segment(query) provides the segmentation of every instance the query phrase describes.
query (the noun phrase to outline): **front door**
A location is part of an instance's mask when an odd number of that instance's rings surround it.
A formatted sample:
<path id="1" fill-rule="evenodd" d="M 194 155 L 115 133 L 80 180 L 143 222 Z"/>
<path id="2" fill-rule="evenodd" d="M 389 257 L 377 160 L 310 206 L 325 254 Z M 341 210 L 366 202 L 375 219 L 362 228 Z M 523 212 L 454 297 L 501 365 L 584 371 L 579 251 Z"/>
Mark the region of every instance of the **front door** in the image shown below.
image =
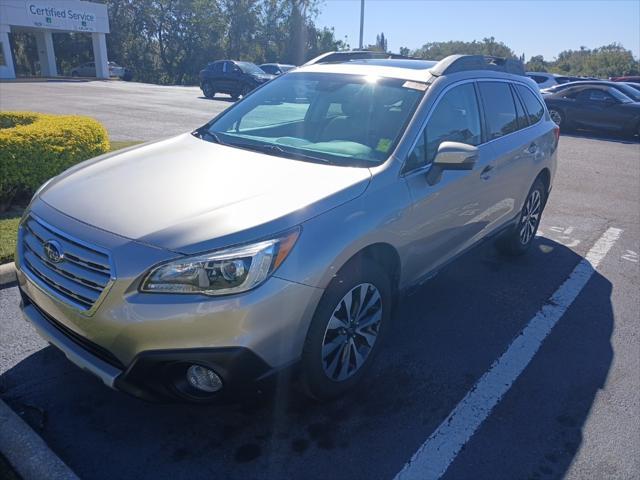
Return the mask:
<path id="1" fill-rule="evenodd" d="M 601 89 L 590 88 L 581 91 L 577 96 L 576 108 L 580 108 L 578 114 L 571 117 L 577 122 L 587 128 L 600 128 L 614 130 L 622 130 L 624 127 L 616 108 L 619 102 L 609 93 L 605 90 Z"/>
<path id="2" fill-rule="evenodd" d="M 473 81 L 457 85 L 444 93 L 432 110 L 426 126 L 408 158 L 404 169 L 406 182 L 412 196 L 413 206 L 405 224 L 408 241 L 406 253 L 407 259 L 405 272 L 410 283 L 424 277 L 475 241 L 491 220 L 482 214 L 493 204 L 495 199 L 486 194 L 492 177 L 489 166 L 493 157 L 491 147 L 482 144 L 482 134 L 479 105 Z M 444 141 L 454 141 L 479 146 L 479 157 L 472 171 L 445 171 L 437 184 L 431 186 L 427 181 L 427 173 L 435 157 L 438 147 Z"/>

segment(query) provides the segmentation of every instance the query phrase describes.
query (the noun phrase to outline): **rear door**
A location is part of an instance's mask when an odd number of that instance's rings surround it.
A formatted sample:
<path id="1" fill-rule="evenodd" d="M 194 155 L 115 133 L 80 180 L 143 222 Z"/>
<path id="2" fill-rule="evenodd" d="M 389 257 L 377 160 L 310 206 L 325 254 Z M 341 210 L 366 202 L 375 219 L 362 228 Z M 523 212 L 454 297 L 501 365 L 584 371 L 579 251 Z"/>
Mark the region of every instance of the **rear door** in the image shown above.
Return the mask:
<path id="1" fill-rule="evenodd" d="M 576 108 L 580 112 L 573 120 L 578 124 L 588 128 L 601 128 L 609 130 L 622 130 L 625 126 L 621 119 L 617 108 L 619 104 L 618 100 L 610 93 L 607 90 L 598 88 L 589 88 L 581 91 L 576 97 Z"/>
<path id="2" fill-rule="evenodd" d="M 494 202 L 487 188 L 487 181 L 482 178 L 482 171 L 492 160 L 491 146 L 482 145 L 482 122 L 476 90 L 473 81 L 456 85 L 445 91 L 431 110 L 426 125 L 407 158 L 403 171 L 414 205 L 406 220 L 408 243 L 406 269 L 407 278 L 413 281 L 420 279 L 474 242 L 483 232 L 489 220 L 483 214 Z M 439 146 L 444 141 L 455 141 L 479 147 L 479 158 L 474 169 L 470 171 L 444 171 L 440 181 L 434 185 L 429 185 L 426 176 Z"/>
<path id="3" fill-rule="evenodd" d="M 489 196 L 494 203 L 486 214 L 490 220 L 492 230 L 501 226 L 515 217 L 520 209 L 520 203 L 528 191 L 532 180 L 529 172 L 532 156 L 537 153 L 539 146 L 528 128 L 529 124 L 518 96 L 508 81 L 484 80 L 478 83 L 485 118 L 487 141 L 492 150 L 492 162 L 486 167 L 482 176 Z"/>

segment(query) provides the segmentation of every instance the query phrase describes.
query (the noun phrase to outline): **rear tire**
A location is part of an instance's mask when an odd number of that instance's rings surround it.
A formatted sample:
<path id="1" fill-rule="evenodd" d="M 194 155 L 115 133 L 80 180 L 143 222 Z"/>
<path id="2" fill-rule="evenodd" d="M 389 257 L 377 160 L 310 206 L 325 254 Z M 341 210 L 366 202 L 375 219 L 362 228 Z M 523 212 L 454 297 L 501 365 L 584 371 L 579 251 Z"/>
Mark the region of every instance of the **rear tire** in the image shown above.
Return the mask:
<path id="1" fill-rule="evenodd" d="M 502 254 L 509 256 L 518 256 L 522 255 L 528 251 L 532 244 L 536 234 L 546 202 L 546 191 L 544 183 L 539 177 L 531 187 L 523 206 L 516 225 L 495 243 L 497 248 Z"/>
<path id="2" fill-rule="evenodd" d="M 392 306 L 391 285 L 388 277 L 376 263 L 364 258 L 357 258 L 332 280 L 325 292 L 316 310 L 304 344 L 301 365 L 301 383 L 305 394 L 317 400 L 327 400 L 339 397 L 355 386 L 369 370 L 380 347 L 390 320 Z"/>
<path id="3" fill-rule="evenodd" d="M 252 90 L 251 86 L 245 85 L 241 88 L 240 94 L 243 98 L 247 96 Z"/>

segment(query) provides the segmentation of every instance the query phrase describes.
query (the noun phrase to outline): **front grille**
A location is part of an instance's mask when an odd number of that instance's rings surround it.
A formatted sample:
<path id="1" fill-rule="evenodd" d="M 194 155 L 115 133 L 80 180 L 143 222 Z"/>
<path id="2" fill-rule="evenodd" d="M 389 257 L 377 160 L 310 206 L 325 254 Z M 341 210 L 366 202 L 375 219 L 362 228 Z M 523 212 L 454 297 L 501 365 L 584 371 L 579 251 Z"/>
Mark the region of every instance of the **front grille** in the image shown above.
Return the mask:
<path id="1" fill-rule="evenodd" d="M 82 310 L 89 310 L 97 301 L 111 279 L 110 257 L 107 253 L 62 233 L 33 216 L 29 216 L 22 224 L 21 241 L 21 264 L 31 275 L 33 280 L 60 299 Z M 59 245 L 63 256 L 61 261 L 53 262 L 45 250 L 45 244 L 54 242 Z"/>

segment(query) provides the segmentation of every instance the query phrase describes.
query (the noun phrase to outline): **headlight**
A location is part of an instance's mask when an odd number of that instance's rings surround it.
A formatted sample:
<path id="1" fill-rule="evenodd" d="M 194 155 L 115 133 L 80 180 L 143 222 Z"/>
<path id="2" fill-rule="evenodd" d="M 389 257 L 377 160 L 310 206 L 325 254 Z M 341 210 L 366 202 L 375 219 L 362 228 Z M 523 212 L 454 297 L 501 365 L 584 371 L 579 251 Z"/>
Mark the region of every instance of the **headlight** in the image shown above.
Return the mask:
<path id="1" fill-rule="evenodd" d="M 300 229 L 295 229 L 280 237 L 251 244 L 216 251 L 205 254 L 183 258 L 157 267 L 148 274 L 142 284 L 141 291 L 148 292 L 218 295 L 232 294 L 247 291 L 263 283 L 282 263 L 293 247 L 300 233 Z"/>

